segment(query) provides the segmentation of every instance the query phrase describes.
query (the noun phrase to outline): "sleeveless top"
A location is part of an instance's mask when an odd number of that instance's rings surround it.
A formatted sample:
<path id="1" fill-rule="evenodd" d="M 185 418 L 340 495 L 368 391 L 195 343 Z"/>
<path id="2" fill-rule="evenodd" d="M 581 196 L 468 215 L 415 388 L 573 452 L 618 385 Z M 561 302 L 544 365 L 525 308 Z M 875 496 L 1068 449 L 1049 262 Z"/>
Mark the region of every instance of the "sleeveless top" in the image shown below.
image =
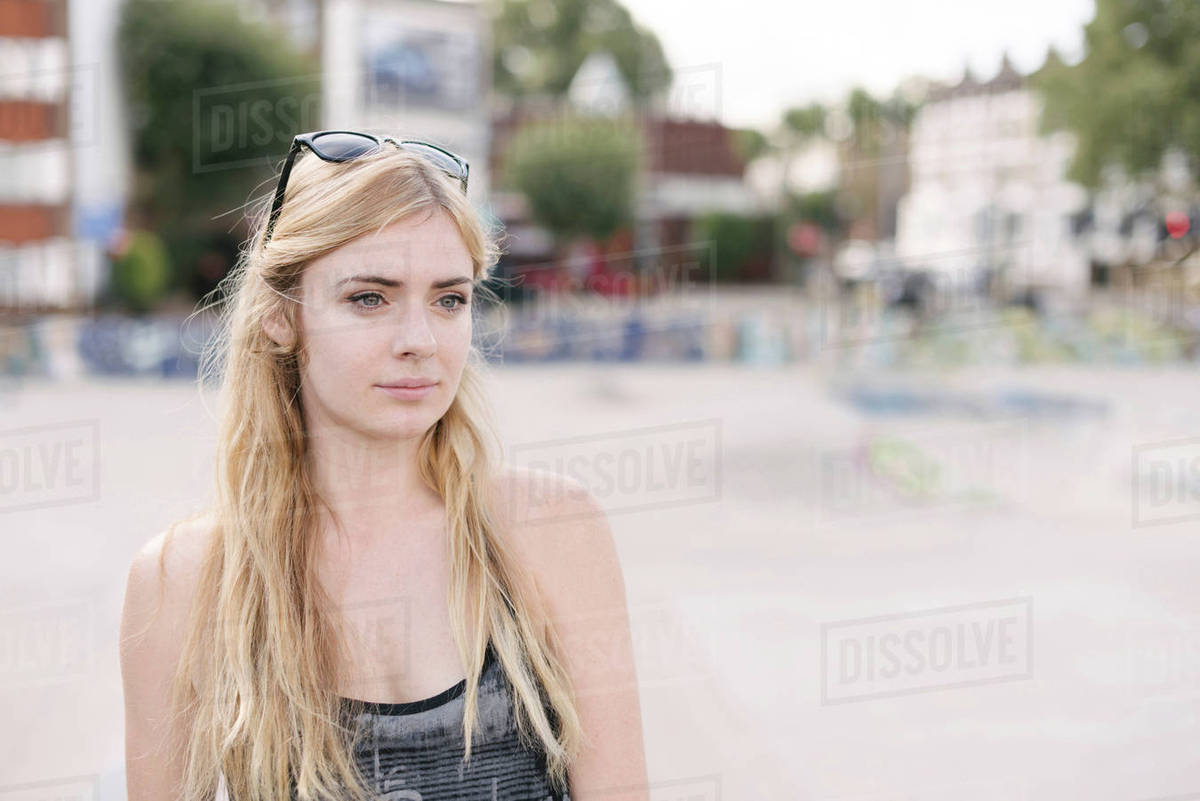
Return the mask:
<path id="1" fill-rule="evenodd" d="M 569 791 L 558 792 L 549 779 L 544 751 L 521 743 L 516 723 L 511 686 L 489 642 L 479 682 L 477 716 L 469 765 L 463 765 L 464 743 L 462 725 L 465 703 L 466 679 L 430 698 L 406 703 L 362 702 L 358 720 L 362 728 L 354 748 L 354 757 L 367 785 L 382 801 L 570 801 Z M 341 698 L 343 713 L 349 718 L 351 699 Z"/>

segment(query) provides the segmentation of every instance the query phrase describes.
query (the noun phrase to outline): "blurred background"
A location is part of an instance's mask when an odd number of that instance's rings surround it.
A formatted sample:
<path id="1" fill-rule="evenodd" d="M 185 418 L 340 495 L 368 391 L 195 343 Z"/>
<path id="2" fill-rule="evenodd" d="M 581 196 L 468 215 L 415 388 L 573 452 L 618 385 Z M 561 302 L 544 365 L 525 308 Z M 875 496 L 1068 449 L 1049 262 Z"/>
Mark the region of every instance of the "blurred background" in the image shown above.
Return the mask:
<path id="1" fill-rule="evenodd" d="M 604 504 L 623 558 L 654 800 L 1143 801 L 1200 798 L 1199 418 L 1200 244 L 1200 5 L 1193 0 L 859 0 L 779 6 L 756 0 L 717 10 L 659 0 L 0 0 L 0 698 L 0 799 L 125 799 L 123 711 L 116 641 L 127 567 L 141 544 L 210 499 L 218 399 L 196 372 L 214 318 L 199 302 L 230 269 L 250 228 L 245 204 L 270 191 L 294 133 L 329 128 L 371 130 L 439 142 L 471 162 L 470 199 L 505 239 L 492 286 L 502 301 L 479 310 L 476 333 L 493 367 L 507 460 L 575 476 Z"/>

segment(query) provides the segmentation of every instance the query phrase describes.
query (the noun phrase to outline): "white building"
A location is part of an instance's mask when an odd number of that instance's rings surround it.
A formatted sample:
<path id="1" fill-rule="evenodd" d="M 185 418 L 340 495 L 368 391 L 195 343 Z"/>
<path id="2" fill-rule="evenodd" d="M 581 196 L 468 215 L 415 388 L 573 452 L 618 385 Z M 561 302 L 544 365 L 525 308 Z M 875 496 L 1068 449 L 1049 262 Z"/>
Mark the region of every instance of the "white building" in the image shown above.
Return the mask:
<path id="1" fill-rule="evenodd" d="M 609 51 L 599 51 L 588 54 L 574 75 L 567 91 L 568 100 L 574 108 L 591 113 L 615 116 L 629 110 L 631 103 L 630 93 L 621 75 L 615 59 Z"/>
<path id="2" fill-rule="evenodd" d="M 115 58 L 104 57 L 105 8 L 116 4 L 111 0 L 67 3 L 62 0 L 28 0 L 0 8 L 0 308 L 14 313 L 86 308 L 93 303 L 102 281 L 103 247 L 119 215 L 121 161 L 119 146 L 104 136 L 115 104 L 102 94 L 114 86 Z"/>
<path id="3" fill-rule="evenodd" d="M 326 128 L 375 130 L 432 142 L 459 154 L 470 164 L 469 196 L 483 204 L 488 199 L 490 182 L 488 159 L 490 146 L 491 26 L 486 7 L 479 3 L 442 0 L 324 0 L 322 26 L 323 124 Z"/>
<path id="4" fill-rule="evenodd" d="M 1042 100 L 1005 56 L 998 74 L 986 82 L 977 82 L 968 69 L 957 86 L 935 86 L 913 123 L 910 141 L 911 188 L 898 208 L 896 253 L 908 270 L 928 270 L 960 285 L 975 285 L 991 276 L 1001 276 L 1011 288 L 1042 287 L 1078 299 L 1089 288 L 1089 259 L 1083 244 L 1073 236 L 1071 220 L 1088 203 L 1085 190 L 1063 178 L 1074 150 L 1073 136 L 1066 131 L 1042 136 L 1038 131 Z"/>

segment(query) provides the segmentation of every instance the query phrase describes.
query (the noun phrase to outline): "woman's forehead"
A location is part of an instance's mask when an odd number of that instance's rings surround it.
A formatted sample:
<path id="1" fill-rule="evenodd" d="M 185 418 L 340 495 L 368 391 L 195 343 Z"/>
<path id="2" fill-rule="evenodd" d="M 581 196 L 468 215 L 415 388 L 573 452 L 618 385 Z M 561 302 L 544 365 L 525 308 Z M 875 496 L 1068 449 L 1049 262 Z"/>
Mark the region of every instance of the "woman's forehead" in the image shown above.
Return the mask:
<path id="1" fill-rule="evenodd" d="M 396 283 L 432 284 L 453 274 L 470 276 L 473 272 L 471 256 L 452 221 L 449 228 L 437 224 L 431 219 L 422 221 L 415 222 L 405 220 L 391 223 L 379 231 L 359 237 L 311 262 L 307 271 L 312 279 L 326 285 L 339 286 L 356 276 L 384 277 Z"/>

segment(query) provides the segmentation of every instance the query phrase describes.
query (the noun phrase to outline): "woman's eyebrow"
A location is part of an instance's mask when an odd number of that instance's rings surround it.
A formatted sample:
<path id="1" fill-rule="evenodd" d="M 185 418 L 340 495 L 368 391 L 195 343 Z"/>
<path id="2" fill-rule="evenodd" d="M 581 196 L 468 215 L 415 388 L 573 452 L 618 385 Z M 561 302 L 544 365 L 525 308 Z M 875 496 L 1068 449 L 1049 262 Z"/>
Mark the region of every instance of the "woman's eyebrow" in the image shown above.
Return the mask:
<path id="1" fill-rule="evenodd" d="M 377 284 L 388 287 L 397 287 L 405 285 L 403 281 L 382 276 L 372 275 L 354 275 L 342 279 L 335 284 L 335 290 L 346 284 L 354 282 Z M 467 283 L 471 283 L 472 278 L 465 276 L 458 276 L 437 281 L 432 284 L 433 288 L 440 289 Z"/>

